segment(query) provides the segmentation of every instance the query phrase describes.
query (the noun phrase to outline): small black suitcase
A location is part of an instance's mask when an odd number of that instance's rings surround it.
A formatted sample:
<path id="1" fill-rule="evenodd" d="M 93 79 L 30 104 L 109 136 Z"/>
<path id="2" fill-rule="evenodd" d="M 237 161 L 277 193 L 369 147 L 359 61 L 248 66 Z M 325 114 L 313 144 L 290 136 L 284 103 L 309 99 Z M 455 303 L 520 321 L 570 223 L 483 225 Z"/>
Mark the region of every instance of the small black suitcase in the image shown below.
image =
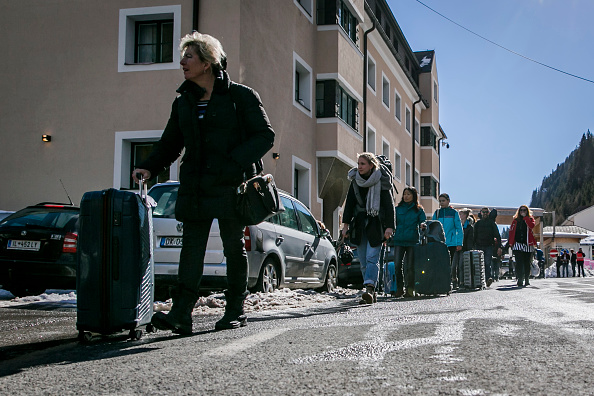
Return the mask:
<path id="1" fill-rule="evenodd" d="M 426 295 L 431 295 L 450 294 L 452 285 L 451 282 L 451 268 L 449 252 L 446 243 L 439 241 L 427 242 L 429 234 L 435 232 L 434 227 L 428 228 L 422 232 L 421 244 L 417 245 L 413 248 L 414 275 L 415 277 L 414 288 L 415 294 Z M 431 240 L 437 240 L 432 237 Z"/>
<path id="2" fill-rule="evenodd" d="M 88 192 L 83 195 L 80 207 L 80 229 L 78 243 L 77 298 L 77 326 L 80 341 L 90 341 L 93 332 L 105 335 L 128 330 L 130 338 L 139 339 L 142 335 L 141 325 L 149 332 L 153 331 L 151 321 L 153 312 L 154 278 L 152 209 L 147 205 L 140 195 L 130 191 L 108 190 Z"/>

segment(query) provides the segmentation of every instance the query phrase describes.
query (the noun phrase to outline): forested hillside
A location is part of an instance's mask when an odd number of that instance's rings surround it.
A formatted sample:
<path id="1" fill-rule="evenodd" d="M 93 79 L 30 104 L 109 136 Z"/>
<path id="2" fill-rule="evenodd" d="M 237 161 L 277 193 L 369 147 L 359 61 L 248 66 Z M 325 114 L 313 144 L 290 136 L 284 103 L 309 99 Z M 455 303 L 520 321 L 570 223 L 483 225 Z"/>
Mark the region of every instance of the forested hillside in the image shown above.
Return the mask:
<path id="1" fill-rule="evenodd" d="M 567 217 L 590 206 L 594 205 L 594 139 L 592 134 L 589 130 L 582 137 L 578 147 L 548 176 L 544 178 L 540 187 L 533 191 L 530 206 L 543 208 L 547 211 L 556 211 L 556 225 L 561 224 Z"/>

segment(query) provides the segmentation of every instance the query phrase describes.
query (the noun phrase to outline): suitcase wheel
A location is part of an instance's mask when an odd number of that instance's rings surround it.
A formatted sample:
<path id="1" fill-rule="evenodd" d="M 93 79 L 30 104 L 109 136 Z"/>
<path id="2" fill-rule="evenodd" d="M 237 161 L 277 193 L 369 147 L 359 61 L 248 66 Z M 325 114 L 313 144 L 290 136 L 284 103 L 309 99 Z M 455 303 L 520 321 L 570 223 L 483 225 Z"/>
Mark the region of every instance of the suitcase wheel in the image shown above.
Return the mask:
<path id="1" fill-rule="evenodd" d="M 129 333 L 129 338 L 130 336 L 131 340 L 140 340 L 142 336 L 142 330 L 138 329 L 131 329 Z"/>
<path id="2" fill-rule="evenodd" d="M 156 333 L 156 328 L 150 323 L 148 324 L 147 324 L 146 328 L 146 332 L 149 333 Z"/>
<path id="3" fill-rule="evenodd" d="M 92 339 L 92 334 L 91 332 L 79 331 L 78 337 L 78 341 L 84 343 L 89 343 Z"/>

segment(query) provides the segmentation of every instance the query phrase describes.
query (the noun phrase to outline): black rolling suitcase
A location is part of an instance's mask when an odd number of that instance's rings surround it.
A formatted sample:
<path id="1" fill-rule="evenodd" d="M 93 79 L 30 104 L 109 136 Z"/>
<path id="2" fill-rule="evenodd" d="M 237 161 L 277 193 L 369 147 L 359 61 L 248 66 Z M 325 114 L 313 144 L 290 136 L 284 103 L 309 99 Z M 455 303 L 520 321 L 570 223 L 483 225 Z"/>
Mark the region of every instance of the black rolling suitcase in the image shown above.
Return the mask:
<path id="1" fill-rule="evenodd" d="M 138 339 L 143 335 L 140 327 L 145 326 L 148 332 L 153 331 L 151 320 L 153 313 L 154 278 L 152 209 L 146 204 L 146 185 L 143 198 L 134 192 L 110 189 L 85 193 L 81 201 L 80 210 L 80 227 L 78 243 L 77 296 L 77 327 L 80 341 L 90 341 L 93 332 L 104 335 L 112 334 L 128 330 L 130 338 Z"/>
<path id="2" fill-rule="evenodd" d="M 431 295 L 450 294 L 451 290 L 451 268 L 449 252 L 446 244 L 440 240 L 443 230 L 440 223 L 436 221 L 427 221 L 427 229 L 422 232 L 421 244 L 414 247 L 413 253 L 415 284 L 414 288 L 415 294 L 426 295 Z"/>

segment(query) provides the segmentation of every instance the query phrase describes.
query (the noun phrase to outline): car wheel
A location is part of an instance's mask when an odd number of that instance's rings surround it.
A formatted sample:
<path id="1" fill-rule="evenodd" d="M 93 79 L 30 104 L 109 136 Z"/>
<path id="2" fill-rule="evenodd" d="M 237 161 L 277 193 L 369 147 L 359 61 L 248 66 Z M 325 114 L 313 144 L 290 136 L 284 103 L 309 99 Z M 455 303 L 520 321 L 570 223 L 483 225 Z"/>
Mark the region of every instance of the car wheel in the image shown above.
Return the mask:
<path id="1" fill-rule="evenodd" d="M 35 286 L 30 287 L 22 286 L 13 286 L 7 289 L 7 290 L 15 296 L 15 297 L 19 297 L 34 296 L 42 294 L 46 289 L 41 287 Z"/>
<path id="2" fill-rule="evenodd" d="M 263 292 L 272 292 L 279 287 L 279 273 L 275 261 L 271 258 L 267 258 L 264 262 L 261 268 L 258 280 L 256 287 L 256 291 Z"/>
<path id="3" fill-rule="evenodd" d="M 329 292 L 333 292 L 335 289 L 338 283 L 337 269 L 334 263 L 331 263 L 328 267 L 324 285 L 320 290 L 321 291 Z"/>

